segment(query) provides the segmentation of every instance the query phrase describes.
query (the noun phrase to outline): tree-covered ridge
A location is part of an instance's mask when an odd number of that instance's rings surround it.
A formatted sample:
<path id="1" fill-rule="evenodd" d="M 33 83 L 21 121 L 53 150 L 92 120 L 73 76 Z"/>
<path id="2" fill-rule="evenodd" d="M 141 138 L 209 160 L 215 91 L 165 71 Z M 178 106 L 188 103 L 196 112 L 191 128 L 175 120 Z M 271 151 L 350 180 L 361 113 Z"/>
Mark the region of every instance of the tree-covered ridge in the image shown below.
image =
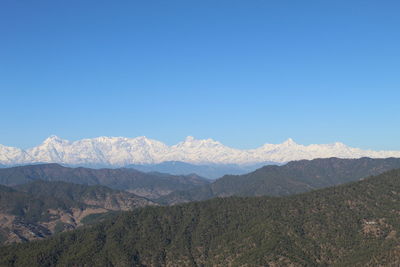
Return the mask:
<path id="1" fill-rule="evenodd" d="M 87 186 L 87 185 L 69 183 L 61 181 L 48 182 L 40 180 L 36 180 L 32 182 L 15 186 L 14 188 L 18 190 L 40 198 L 54 197 L 63 201 L 68 202 L 84 203 L 89 206 L 97 206 L 113 210 L 130 210 L 136 207 L 142 207 L 150 204 L 154 204 L 153 202 L 145 198 L 137 196 L 135 194 L 124 191 L 112 189 L 108 187 L 100 185 Z"/>
<path id="2" fill-rule="evenodd" d="M 62 234 L 43 241 L 4 247 L 0 249 L 0 264 L 6 266 L 199 266 L 380 266 L 398 266 L 400 262 L 399 238 L 400 224 L 400 170 L 393 170 L 380 175 L 344 185 L 287 197 L 243 197 L 218 198 L 202 202 L 196 202 L 168 207 L 148 207 L 124 213 L 113 219 L 105 221 L 92 227 Z"/>
<path id="3" fill-rule="evenodd" d="M 37 165 L 30 165 L 7 168 L 0 169 L 0 184 L 12 186 L 27 183 L 34 180 L 55 181 L 61 181 L 78 184 L 95 185 L 102 185 L 119 190 L 128 190 L 138 195 L 148 197 L 158 197 L 169 193 L 176 190 L 183 190 L 190 189 L 196 186 L 201 185 L 208 184 L 208 180 L 195 175 L 189 175 L 185 176 L 179 175 L 173 175 L 158 173 L 145 173 L 132 169 L 127 169 L 123 168 L 117 169 L 107 169 L 73 168 L 66 167 L 56 164 L 39 164 Z"/>
<path id="4" fill-rule="evenodd" d="M 0 213 L 10 214 L 14 215 L 19 216 L 28 221 L 33 222 L 39 220 L 47 220 L 50 215 L 44 211 L 52 208 L 56 209 L 57 208 L 65 210 L 69 207 L 73 207 L 80 208 L 85 206 L 84 204 L 70 200 L 64 199 L 66 200 L 59 199 L 50 195 L 46 197 L 36 197 L 27 193 L 19 191 L 9 187 L 4 186 L 0 186 Z"/>
<path id="5" fill-rule="evenodd" d="M 73 229 L 83 224 L 83 219 L 90 215 L 105 213 L 110 211 L 131 210 L 135 208 L 150 205 L 155 205 L 154 202 L 127 192 L 112 189 L 102 186 L 91 186 L 67 183 L 65 182 L 49 182 L 37 180 L 33 182 L 21 185 L 12 188 L 4 186 L 0 186 L 0 243 L 24 242 L 25 241 L 44 238 L 56 232 Z"/>
<path id="6" fill-rule="evenodd" d="M 227 175 L 210 184 L 188 190 L 172 192 L 172 193 L 159 199 L 160 203 L 175 203 L 208 199 L 213 197 L 240 196 L 282 196 L 301 193 L 313 190 L 359 180 L 367 176 L 373 175 L 377 175 L 389 170 L 400 168 L 400 158 L 374 159 L 369 158 L 353 159 L 347 159 L 329 158 L 327 159 L 303 160 L 290 162 L 285 165 L 279 166 L 273 165 L 265 166 L 253 172 L 243 175 Z"/>

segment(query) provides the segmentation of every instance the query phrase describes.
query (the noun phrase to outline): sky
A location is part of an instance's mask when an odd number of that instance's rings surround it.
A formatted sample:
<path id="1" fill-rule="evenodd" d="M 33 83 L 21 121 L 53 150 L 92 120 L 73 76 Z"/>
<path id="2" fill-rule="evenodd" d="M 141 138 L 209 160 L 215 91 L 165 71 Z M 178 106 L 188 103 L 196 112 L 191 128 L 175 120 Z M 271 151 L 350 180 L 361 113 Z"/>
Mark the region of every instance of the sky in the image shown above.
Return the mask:
<path id="1" fill-rule="evenodd" d="M 190 0 L 175 1 L 133 0 L 106 1 L 102 0 L 2 0 L 0 6 L 0 144 L 25 148 L 36 146 L 51 134 L 70 140 L 102 136 L 149 137 L 171 145 L 183 140 L 188 134 L 200 139 L 212 138 L 232 147 L 244 149 L 257 147 L 265 143 L 280 143 L 289 137 L 302 144 L 332 143 L 338 141 L 354 147 L 381 150 L 400 150 L 400 29 L 400 1 L 356 1 Z"/>

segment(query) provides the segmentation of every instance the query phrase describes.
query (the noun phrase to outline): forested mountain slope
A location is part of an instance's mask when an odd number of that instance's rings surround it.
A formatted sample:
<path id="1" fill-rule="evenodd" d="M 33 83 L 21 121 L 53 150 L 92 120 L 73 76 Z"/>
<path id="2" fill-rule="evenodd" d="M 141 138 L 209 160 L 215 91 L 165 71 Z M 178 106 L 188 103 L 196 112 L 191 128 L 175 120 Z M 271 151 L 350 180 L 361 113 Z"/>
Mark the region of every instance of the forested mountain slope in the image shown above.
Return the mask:
<path id="1" fill-rule="evenodd" d="M 400 168 L 400 158 L 374 159 L 369 158 L 353 159 L 347 159 L 329 158 L 327 159 L 303 160 L 290 162 L 282 166 L 271 165 L 263 167 L 251 173 L 243 175 L 228 175 L 223 177 L 208 185 L 187 190 L 174 192 L 167 196 L 162 197 L 159 201 L 163 203 L 173 204 L 175 203 L 209 199 L 213 197 L 238 196 L 282 196 L 300 193 L 331 186 L 342 184 L 347 182 L 356 181 L 370 175 L 376 175 L 395 168 Z"/>
<path id="2" fill-rule="evenodd" d="M 33 182 L 21 185 L 12 188 L 0 185 L 0 243 L 24 242 L 25 241 L 44 238 L 56 232 L 73 229 L 83 224 L 82 221 L 88 216 L 92 214 L 102 214 L 111 211 L 131 210 L 138 207 L 142 207 L 148 205 L 155 205 L 155 203 L 143 198 L 127 192 L 112 189 L 102 186 L 92 186 L 73 184 L 62 182 L 48 182 L 37 180 Z"/>
<path id="3" fill-rule="evenodd" d="M 213 266 L 398 266 L 400 262 L 399 234 L 400 230 L 400 170 L 394 170 L 358 182 L 287 197 L 218 198 L 203 202 L 197 202 L 169 207 L 147 207 L 122 214 L 116 218 L 105 221 L 92 227 L 61 234 L 43 241 L 4 247 L 0 249 L 0 264 L 6 266 Z"/>
<path id="4" fill-rule="evenodd" d="M 62 181 L 79 184 L 96 185 L 103 185 L 114 189 L 123 190 L 127 190 L 138 195 L 146 197 L 151 197 L 155 198 L 169 193 L 176 190 L 183 190 L 190 189 L 198 185 L 204 185 L 209 183 L 207 179 L 202 178 L 196 175 L 173 175 L 158 173 L 145 173 L 132 169 L 107 169 L 73 168 L 66 167 L 56 164 L 40 164 L 36 165 L 30 165 L 7 168 L 0 169 L 0 184 L 12 186 L 29 182 L 38 179 L 48 181 Z"/>

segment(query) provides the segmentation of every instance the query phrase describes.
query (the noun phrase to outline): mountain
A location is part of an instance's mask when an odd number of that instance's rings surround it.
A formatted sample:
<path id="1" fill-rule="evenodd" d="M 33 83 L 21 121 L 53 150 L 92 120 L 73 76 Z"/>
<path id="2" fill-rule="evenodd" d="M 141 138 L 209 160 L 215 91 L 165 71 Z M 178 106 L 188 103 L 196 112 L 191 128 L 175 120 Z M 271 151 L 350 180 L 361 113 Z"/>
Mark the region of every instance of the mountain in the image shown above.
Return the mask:
<path id="1" fill-rule="evenodd" d="M 5 146 L 0 144 L 0 164 L 5 165 L 19 164 L 20 163 L 31 162 L 35 160 L 26 152 L 18 148 L 17 148 Z"/>
<path id="2" fill-rule="evenodd" d="M 400 250 L 398 246 L 400 239 L 400 214 L 398 204 L 400 200 L 400 170 L 394 170 L 375 177 L 371 177 L 358 182 L 288 197 L 218 198 L 203 202 L 197 202 L 167 207 L 148 207 L 124 213 L 88 228 L 60 234 L 46 240 L 4 247 L 0 251 L 0 265 L 9 266 L 257 266 L 400 266 Z"/>
<path id="3" fill-rule="evenodd" d="M 168 161 L 179 161 L 198 165 L 225 164 L 251 165 L 259 163 L 270 162 L 283 163 L 296 160 L 334 157 L 343 158 L 357 158 L 366 157 L 377 158 L 400 157 L 400 151 L 379 151 L 365 150 L 349 147 L 341 143 L 305 146 L 295 143 L 291 138 L 281 144 L 266 144 L 256 149 L 242 150 L 228 147 L 212 139 L 198 140 L 190 136 L 183 141 L 175 145 L 169 146 L 161 142 L 143 137 L 130 138 L 118 137 L 99 137 L 91 139 L 84 139 L 72 142 L 55 136 L 50 136 L 39 146 L 26 150 L 0 145 L 0 164 L 9 165 L 15 165 L 35 163 L 58 163 L 73 166 L 100 167 L 121 167 L 133 164 L 156 164 Z"/>
<path id="4" fill-rule="evenodd" d="M 62 199 L 63 201 L 83 203 L 87 205 L 99 207 L 109 210 L 113 210 L 117 211 L 122 210 L 130 210 L 134 208 L 150 205 L 154 205 L 154 202 L 147 199 L 125 191 L 116 190 L 105 186 L 99 185 L 90 186 L 86 185 L 69 183 L 61 181 L 54 181 L 50 182 L 41 180 L 35 180 L 32 182 L 18 185 L 13 187 L 15 189 L 20 192 L 24 192 L 36 197 L 41 198 L 54 197 L 58 199 Z"/>
<path id="5" fill-rule="evenodd" d="M 161 197 L 157 202 L 168 204 L 174 204 L 182 202 L 205 200 L 213 197 L 242 196 L 282 196 L 300 193 L 322 188 L 341 184 L 358 180 L 367 176 L 376 175 L 392 169 L 400 168 L 400 158 L 376 159 L 367 158 L 355 159 L 347 159 L 329 158 L 327 159 L 303 160 L 290 162 L 282 166 L 265 166 L 253 172 L 243 175 L 227 175 L 217 180 L 210 184 L 188 190 L 171 192 L 171 194 Z"/>
<path id="6" fill-rule="evenodd" d="M 4 168 L 0 169 L 0 184 L 12 186 L 29 182 L 39 179 L 46 181 L 64 181 L 78 184 L 97 185 L 103 185 L 115 189 L 129 191 L 137 195 L 146 197 L 155 198 L 169 193 L 176 190 L 183 190 L 190 189 L 196 186 L 208 184 L 208 180 L 195 175 L 182 176 L 157 173 L 145 173 L 132 169 L 92 169 L 80 167 L 76 168 L 65 167 L 58 164 L 39 164 L 35 165 L 20 166 L 9 168 Z"/>
<path id="7" fill-rule="evenodd" d="M 30 240 L 41 239 L 49 236 L 57 232 L 74 229 L 84 224 L 84 220 L 89 221 L 88 216 L 97 216 L 112 211 L 132 210 L 132 209 L 149 205 L 155 205 L 155 203 L 131 193 L 115 190 L 102 186 L 91 186 L 74 184 L 63 182 L 48 182 L 37 180 L 33 182 L 17 186 L 13 188 L 0 185 L 0 243 L 24 242 Z"/>
<path id="8" fill-rule="evenodd" d="M 167 173 L 175 175 L 187 175 L 195 173 L 203 177 L 211 179 L 215 179 L 223 176 L 227 174 L 231 174 L 236 175 L 248 173 L 257 169 L 265 165 L 274 164 L 267 162 L 250 165 L 224 164 L 220 164 L 198 165 L 177 161 L 167 161 L 162 163 L 154 164 L 136 164 L 125 166 L 128 168 L 133 168 L 140 171 L 147 172 L 156 172 Z"/>

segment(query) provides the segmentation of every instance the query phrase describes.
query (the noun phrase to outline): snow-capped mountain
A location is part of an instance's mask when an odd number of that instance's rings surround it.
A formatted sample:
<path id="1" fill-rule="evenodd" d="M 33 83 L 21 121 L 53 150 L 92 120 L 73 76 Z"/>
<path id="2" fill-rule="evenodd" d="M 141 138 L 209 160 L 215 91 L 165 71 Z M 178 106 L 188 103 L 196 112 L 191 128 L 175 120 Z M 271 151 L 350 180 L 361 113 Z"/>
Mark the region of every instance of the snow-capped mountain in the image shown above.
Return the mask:
<path id="1" fill-rule="evenodd" d="M 33 160 L 28 153 L 18 148 L 11 147 L 5 146 L 0 144 L 0 164 L 9 165 L 28 162 L 33 162 Z"/>
<path id="2" fill-rule="evenodd" d="M 228 147 L 212 139 L 198 140 L 190 136 L 182 142 L 172 146 L 168 146 L 162 142 L 144 137 L 129 138 L 121 137 L 101 137 L 90 139 L 84 139 L 72 142 L 55 136 L 50 136 L 40 145 L 27 150 L 0 145 L 0 164 L 8 165 L 46 162 L 88 166 L 89 165 L 121 167 L 132 164 L 152 164 L 170 161 L 178 161 L 196 164 L 234 164 L 245 165 L 266 162 L 274 162 L 281 163 L 295 160 L 333 157 L 346 158 L 353 158 L 368 157 L 375 158 L 400 157 L 400 151 L 379 151 L 365 150 L 349 147 L 341 143 L 327 144 L 300 145 L 289 139 L 280 144 L 266 144 L 256 149 L 242 150 Z"/>

